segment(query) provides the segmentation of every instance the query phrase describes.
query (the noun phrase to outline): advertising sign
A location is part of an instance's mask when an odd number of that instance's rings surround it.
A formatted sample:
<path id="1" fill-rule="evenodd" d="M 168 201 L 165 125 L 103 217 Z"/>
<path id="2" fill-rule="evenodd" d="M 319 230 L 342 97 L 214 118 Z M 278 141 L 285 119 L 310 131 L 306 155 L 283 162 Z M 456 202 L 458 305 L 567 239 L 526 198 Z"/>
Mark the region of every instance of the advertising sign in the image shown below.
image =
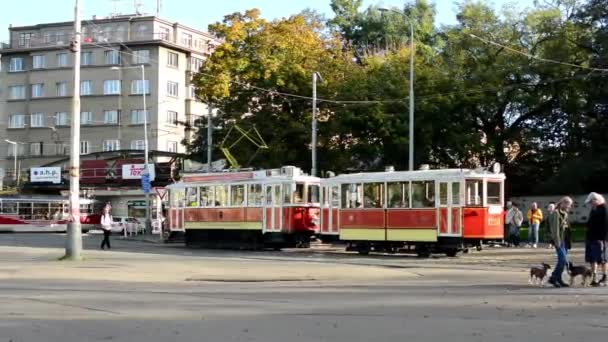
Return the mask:
<path id="1" fill-rule="evenodd" d="M 56 184 L 61 183 L 61 167 L 35 167 L 30 169 L 30 180 L 32 183 L 39 182 L 50 182 Z"/>
<path id="2" fill-rule="evenodd" d="M 142 179 L 142 174 L 143 176 L 145 164 L 122 164 L 122 179 Z M 150 180 L 155 180 L 154 164 L 148 164 L 148 168 L 150 175 Z"/>

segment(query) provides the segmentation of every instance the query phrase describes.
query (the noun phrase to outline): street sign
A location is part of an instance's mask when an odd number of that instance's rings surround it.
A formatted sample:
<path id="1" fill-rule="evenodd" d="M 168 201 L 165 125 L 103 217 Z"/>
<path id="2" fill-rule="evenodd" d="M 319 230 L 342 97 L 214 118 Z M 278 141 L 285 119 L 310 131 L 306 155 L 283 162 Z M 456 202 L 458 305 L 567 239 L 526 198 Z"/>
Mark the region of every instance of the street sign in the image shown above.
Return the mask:
<path id="1" fill-rule="evenodd" d="M 144 193 L 148 194 L 149 193 L 151 192 L 151 188 L 150 175 L 148 174 L 143 174 L 141 177 L 142 186 Z"/>
<path id="2" fill-rule="evenodd" d="M 163 200 L 165 196 L 167 191 L 166 188 L 160 188 L 156 187 L 155 190 L 160 199 Z"/>

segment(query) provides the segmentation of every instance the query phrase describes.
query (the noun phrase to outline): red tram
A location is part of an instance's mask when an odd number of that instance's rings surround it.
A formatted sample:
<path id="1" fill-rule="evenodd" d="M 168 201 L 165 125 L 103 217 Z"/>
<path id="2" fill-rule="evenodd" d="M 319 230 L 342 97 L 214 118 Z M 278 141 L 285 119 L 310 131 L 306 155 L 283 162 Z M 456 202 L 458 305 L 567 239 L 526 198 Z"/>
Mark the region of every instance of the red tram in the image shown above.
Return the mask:
<path id="1" fill-rule="evenodd" d="M 413 247 L 418 255 L 427 256 L 434 251 L 453 256 L 468 246 L 479 246 L 487 240 L 503 240 L 503 222 L 504 174 L 485 170 L 446 169 L 442 170 L 396 171 L 345 174 L 321 180 L 321 238 L 325 240 L 336 239 L 350 243 L 350 248 L 364 254 L 374 251 L 392 251 Z"/>
<path id="2" fill-rule="evenodd" d="M 287 166 L 280 169 L 196 174 L 185 175 L 181 181 L 167 187 L 169 194 L 169 205 L 167 221 L 170 232 L 184 231 L 185 242 L 187 246 L 257 248 L 278 248 L 309 245 L 310 237 L 319 231 L 319 178 L 306 175 L 297 167 Z"/>

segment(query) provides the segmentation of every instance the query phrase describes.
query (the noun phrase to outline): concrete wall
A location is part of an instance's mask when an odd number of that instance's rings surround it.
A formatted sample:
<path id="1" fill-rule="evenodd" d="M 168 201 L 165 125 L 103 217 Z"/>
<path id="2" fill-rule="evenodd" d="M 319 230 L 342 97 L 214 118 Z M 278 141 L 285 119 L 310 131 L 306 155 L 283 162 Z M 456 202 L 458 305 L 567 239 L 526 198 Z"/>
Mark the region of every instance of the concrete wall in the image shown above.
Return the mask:
<path id="1" fill-rule="evenodd" d="M 518 207 L 521 209 L 525 216 L 532 203 L 536 201 L 545 214 L 547 206 L 552 202 L 556 203 L 564 196 L 532 196 L 514 197 L 507 199 L 513 202 L 517 203 Z M 574 201 L 570 214 L 570 221 L 574 223 L 583 223 L 587 222 L 588 216 L 592 205 L 583 203 L 589 194 L 585 194 L 583 195 L 569 195 Z M 608 193 L 603 195 L 608 198 Z M 527 217 L 525 217 L 526 221 Z"/>

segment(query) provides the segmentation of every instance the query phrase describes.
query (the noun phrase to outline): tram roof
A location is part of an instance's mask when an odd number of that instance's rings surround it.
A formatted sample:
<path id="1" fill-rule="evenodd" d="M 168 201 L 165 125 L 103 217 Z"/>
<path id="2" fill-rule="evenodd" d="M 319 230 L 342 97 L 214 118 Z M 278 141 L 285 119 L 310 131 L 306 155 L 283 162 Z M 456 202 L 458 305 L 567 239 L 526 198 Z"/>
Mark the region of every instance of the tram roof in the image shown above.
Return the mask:
<path id="1" fill-rule="evenodd" d="M 279 169 L 257 170 L 230 172 L 202 173 L 185 175 L 182 181 L 168 186 L 168 188 L 182 188 L 194 186 L 200 186 L 208 184 L 223 184 L 256 183 L 263 184 L 279 183 L 291 181 L 310 182 L 320 183 L 320 178 L 311 176 L 304 173 L 298 167 L 287 166 Z"/>
<path id="2" fill-rule="evenodd" d="M 368 172 L 338 175 L 330 178 L 322 179 L 322 183 L 337 183 L 360 182 L 404 181 L 413 181 L 450 180 L 467 178 L 472 179 L 483 179 L 504 180 L 506 176 L 502 173 L 493 173 L 486 170 L 464 169 L 437 169 L 433 170 L 397 171 L 372 172 Z"/>

